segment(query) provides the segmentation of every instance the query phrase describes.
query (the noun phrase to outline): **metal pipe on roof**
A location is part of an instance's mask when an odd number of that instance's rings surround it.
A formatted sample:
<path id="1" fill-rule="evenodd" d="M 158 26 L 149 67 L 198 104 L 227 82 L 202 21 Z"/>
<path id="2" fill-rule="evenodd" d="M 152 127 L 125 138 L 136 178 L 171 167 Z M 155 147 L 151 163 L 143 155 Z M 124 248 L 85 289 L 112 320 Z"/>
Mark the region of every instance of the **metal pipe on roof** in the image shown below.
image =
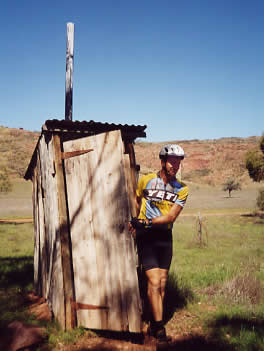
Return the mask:
<path id="1" fill-rule="evenodd" d="M 73 59 L 74 53 L 73 55 L 74 49 L 74 24 L 72 23 L 67 23 L 67 37 L 66 58 L 66 72 L 65 93 L 65 120 L 72 120 L 72 101 L 73 81 Z"/>

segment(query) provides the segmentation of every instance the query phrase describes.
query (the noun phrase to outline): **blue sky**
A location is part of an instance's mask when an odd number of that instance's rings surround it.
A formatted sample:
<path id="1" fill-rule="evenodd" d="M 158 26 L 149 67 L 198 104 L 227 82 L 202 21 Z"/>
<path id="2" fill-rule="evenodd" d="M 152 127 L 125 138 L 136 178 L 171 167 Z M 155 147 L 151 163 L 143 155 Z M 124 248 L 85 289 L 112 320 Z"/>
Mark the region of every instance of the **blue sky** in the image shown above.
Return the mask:
<path id="1" fill-rule="evenodd" d="M 46 119 L 64 119 L 65 102 L 66 22 L 74 22 L 75 28 L 73 94 L 73 120 L 80 120 L 147 125 L 147 141 L 162 141 L 192 139 L 213 139 L 223 137 L 245 137 L 262 134 L 264 130 L 263 116 L 264 100 L 264 2 L 260 0 L 182 0 L 110 0 L 56 1 L 6 0 L 1 3 L 1 58 L 0 70 L 1 82 L 0 125 L 38 131 Z"/>

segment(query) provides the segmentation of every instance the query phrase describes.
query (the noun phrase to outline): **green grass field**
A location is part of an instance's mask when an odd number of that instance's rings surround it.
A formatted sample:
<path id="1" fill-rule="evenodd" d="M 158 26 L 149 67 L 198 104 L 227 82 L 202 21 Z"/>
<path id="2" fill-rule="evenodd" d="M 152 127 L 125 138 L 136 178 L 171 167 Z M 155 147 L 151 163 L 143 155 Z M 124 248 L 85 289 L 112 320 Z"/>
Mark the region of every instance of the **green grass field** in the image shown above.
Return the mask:
<path id="1" fill-rule="evenodd" d="M 166 310 L 167 327 L 169 332 L 174 335 L 188 336 L 189 340 L 186 350 L 195 350 L 191 345 L 204 345 L 206 350 L 264 350 L 264 223 L 264 218 L 254 213 L 257 187 L 235 192 L 230 200 L 226 194 L 218 189 L 192 185 L 189 204 L 177 220 L 174 227 L 174 252 L 167 291 Z M 0 329 L 15 319 L 37 323 L 27 313 L 23 304 L 23 294 L 33 289 L 33 224 L 12 224 L 0 223 Z M 31 183 L 21 181 L 16 183 L 12 193 L 0 196 L 0 202 L 1 218 L 17 218 L 31 215 Z M 49 327 L 49 344 L 66 343 L 66 339 L 73 341 L 75 337 L 63 334 Z M 202 217 L 202 230 L 199 238 L 197 216 L 199 211 Z M 28 203 L 28 211 L 21 210 L 19 201 Z M 79 330 L 76 334 L 77 338 L 82 334 Z M 240 216 L 237 212 L 246 213 Z M 9 209 L 9 200 L 12 205 Z"/>
<path id="2" fill-rule="evenodd" d="M 174 254 L 170 272 L 170 283 L 178 293 L 180 304 L 175 301 L 172 293 L 169 294 L 171 304 L 169 308 L 176 311 L 168 323 L 169 327 L 182 333 L 182 324 L 178 324 L 177 311 L 183 307 L 192 314 L 191 328 L 195 330 L 202 324 L 208 338 L 225 349 L 244 350 L 264 350 L 264 265 L 263 261 L 264 253 L 264 218 L 257 216 L 244 216 L 234 215 L 232 216 L 214 216 L 204 217 L 203 221 L 202 240 L 199 240 L 197 222 L 195 217 L 186 217 L 179 218 L 174 229 Z"/>
<path id="3" fill-rule="evenodd" d="M 23 304 L 24 299 L 23 296 L 27 291 L 32 291 L 33 287 L 33 224 L 6 224 L 0 223 L 0 239 L 1 243 L 0 248 L 0 329 L 15 320 L 27 320 L 28 316 L 25 312 Z"/>

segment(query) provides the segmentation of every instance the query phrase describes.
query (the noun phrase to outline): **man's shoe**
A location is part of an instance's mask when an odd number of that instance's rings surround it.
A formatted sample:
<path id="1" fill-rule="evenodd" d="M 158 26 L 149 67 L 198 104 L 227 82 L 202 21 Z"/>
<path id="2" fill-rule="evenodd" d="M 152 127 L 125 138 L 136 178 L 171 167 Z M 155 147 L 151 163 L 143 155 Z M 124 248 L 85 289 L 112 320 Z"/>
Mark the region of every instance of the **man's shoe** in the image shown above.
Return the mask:
<path id="1" fill-rule="evenodd" d="M 163 322 L 153 322 L 155 323 L 150 323 L 150 324 L 147 329 L 147 335 L 155 338 L 158 342 L 159 343 L 167 343 L 173 340 L 172 339 L 172 338 L 166 335 L 166 330 L 162 323 Z"/>
<path id="2" fill-rule="evenodd" d="M 149 325 L 147 329 L 147 335 L 150 336 L 155 337 L 155 333 L 153 329 L 152 329 L 150 325 Z"/>
<path id="3" fill-rule="evenodd" d="M 158 342 L 161 343 L 167 343 L 172 341 L 172 338 L 166 335 L 166 330 L 164 326 L 163 328 L 156 331 L 155 336 Z"/>

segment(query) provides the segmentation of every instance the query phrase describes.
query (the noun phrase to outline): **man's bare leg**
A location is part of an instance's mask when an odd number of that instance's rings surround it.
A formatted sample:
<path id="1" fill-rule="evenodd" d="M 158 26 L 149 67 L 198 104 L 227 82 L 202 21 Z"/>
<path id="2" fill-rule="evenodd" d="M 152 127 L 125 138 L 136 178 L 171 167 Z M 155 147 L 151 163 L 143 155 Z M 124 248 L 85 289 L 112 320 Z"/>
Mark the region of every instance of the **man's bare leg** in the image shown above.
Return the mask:
<path id="1" fill-rule="evenodd" d="M 160 273 L 161 288 L 161 292 L 162 304 L 164 301 L 166 285 L 168 277 L 168 270 L 164 269 L 159 269 Z"/>
<path id="2" fill-rule="evenodd" d="M 163 308 L 163 304 L 161 292 L 161 280 L 160 269 L 158 268 L 155 268 L 148 270 L 145 272 L 147 277 L 147 291 L 150 307 L 152 312 L 153 318 L 156 321 L 160 321 L 162 320 Z"/>
<path id="3" fill-rule="evenodd" d="M 147 278 L 148 286 L 148 296 L 150 307 L 152 311 L 153 320 L 151 320 L 150 327 L 150 333 L 156 337 L 161 342 L 167 342 L 171 340 L 171 338 L 166 336 L 166 331 L 164 327 L 163 320 L 163 302 L 165 294 L 165 289 L 168 276 L 168 270 L 156 268 L 145 271 Z"/>

